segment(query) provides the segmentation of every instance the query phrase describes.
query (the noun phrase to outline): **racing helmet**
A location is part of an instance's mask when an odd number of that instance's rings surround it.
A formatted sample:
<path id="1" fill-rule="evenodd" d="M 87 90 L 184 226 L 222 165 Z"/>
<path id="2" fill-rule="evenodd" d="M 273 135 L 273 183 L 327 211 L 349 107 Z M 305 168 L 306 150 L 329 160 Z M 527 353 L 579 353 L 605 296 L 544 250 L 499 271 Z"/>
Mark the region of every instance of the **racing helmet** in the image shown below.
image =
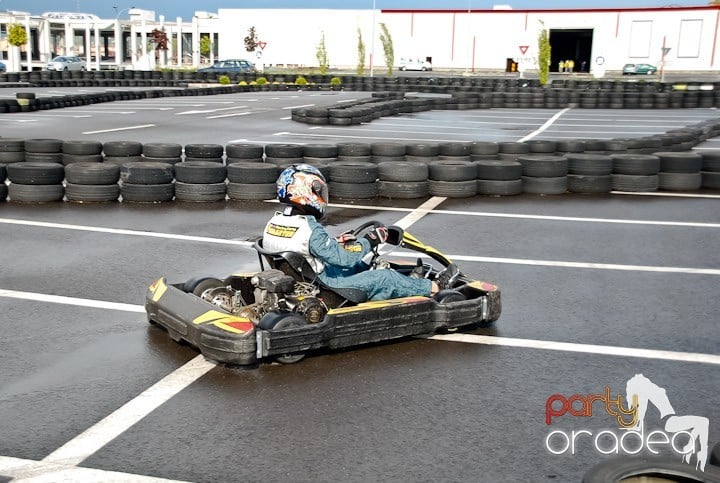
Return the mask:
<path id="1" fill-rule="evenodd" d="M 296 164 L 290 166 L 282 171 L 276 182 L 278 200 L 295 208 L 302 213 L 314 216 L 319 219 L 324 215 L 328 200 L 328 186 L 322 173 L 316 168 L 307 164 Z"/>

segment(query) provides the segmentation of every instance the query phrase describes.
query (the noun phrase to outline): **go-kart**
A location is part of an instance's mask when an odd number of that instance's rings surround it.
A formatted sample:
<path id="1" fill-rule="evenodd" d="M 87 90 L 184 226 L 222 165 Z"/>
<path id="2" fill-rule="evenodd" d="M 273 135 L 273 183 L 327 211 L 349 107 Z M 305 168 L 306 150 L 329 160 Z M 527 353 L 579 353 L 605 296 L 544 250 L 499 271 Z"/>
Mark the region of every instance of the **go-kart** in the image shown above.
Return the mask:
<path id="1" fill-rule="evenodd" d="M 442 290 L 432 297 L 416 296 L 368 302 L 366 293 L 360 290 L 331 288 L 321 282 L 303 255 L 293 252 L 274 252 L 263 249 L 261 238 L 254 243 L 260 262 L 260 272 L 233 274 L 226 278 L 195 277 L 183 283 L 169 284 L 163 276 L 150 285 L 146 295 L 145 307 L 149 323 L 166 329 L 173 341 L 190 343 L 209 359 L 229 364 L 250 365 L 268 357 L 282 363 L 295 363 L 315 349 L 336 349 L 416 335 L 429 334 L 442 330 L 451 331 L 470 326 L 490 324 L 499 318 L 501 311 L 500 289 L 495 285 L 472 279 L 459 271 L 449 289 Z M 435 279 L 442 269 L 420 258 L 414 263 L 388 261 L 375 247 L 370 260 L 371 269 L 387 269 L 396 270 L 409 276 Z M 388 244 L 417 251 L 446 268 L 452 261 L 432 247 L 424 245 L 412 235 L 398 227 L 388 226 Z M 382 224 L 369 221 L 352 231 L 357 238 Z"/>

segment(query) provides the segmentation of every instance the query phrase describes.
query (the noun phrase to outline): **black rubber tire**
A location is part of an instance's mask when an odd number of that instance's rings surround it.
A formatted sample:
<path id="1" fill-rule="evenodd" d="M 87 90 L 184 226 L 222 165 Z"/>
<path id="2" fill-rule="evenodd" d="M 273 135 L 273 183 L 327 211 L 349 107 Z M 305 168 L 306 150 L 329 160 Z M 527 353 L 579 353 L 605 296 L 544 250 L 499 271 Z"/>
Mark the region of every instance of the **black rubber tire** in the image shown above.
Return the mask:
<path id="1" fill-rule="evenodd" d="M 402 161 L 396 162 L 383 162 L 378 164 L 378 176 L 381 181 L 402 182 L 420 182 L 427 181 L 429 173 L 428 165 L 422 163 L 418 163 Z"/>
<path id="2" fill-rule="evenodd" d="M 338 157 L 349 156 L 370 156 L 372 153 L 372 148 L 370 144 L 362 143 L 357 143 L 350 142 L 346 143 L 337 143 L 338 153 Z"/>
<path id="3" fill-rule="evenodd" d="M 234 164 L 239 163 L 252 163 L 256 164 L 265 162 L 263 158 L 243 158 L 227 157 L 226 160 L 226 165 Z"/>
<path id="4" fill-rule="evenodd" d="M 652 192 L 657 191 L 659 184 L 659 175 L 634 175 L 612 174 L 612 189 L 616 191 L 631 192 Z"/>
<path id="5" fill-rule="evenodd" d="M 585 141 L 577 140 L 560 140 L 556 142 L 556 152 L 561 153 L 580 153 L 584 152 L 587 148 L 587 144 Z"/>
<path id="6" fill-rule="evenodd" d="M 338 149 L 336 145 L 330 144 L 306 144 L 303 148 L 303 158 L 337 158 L 338 154 Z"/>
<path id="7" fill-rule="evenodd" d="M 0 151 L 0 162 L 8 164 L 19 162 L 25 162 L 25 151 Z"/>
<path id="8" fill-rule="evenodd" d="M 233 200 L 269 200 L 277 198 L 277 187 L 275 183 L 243 183 L 229 182 L 227 185 L 227 193 L 229 198 Z"/>
<path id="9" fill-rule="evenodd" d="M 10 200 L 16 202 L 50 202 L 61 201 L 64 196 L 64 188 L 62 184 L 41 184 L 33 185 L 27 184 L 11 183 L 8 187 L 8 195 Z"/>
<path id="10" fill-rule="evenodd" d="M 188 280 L 184 283 L 182 288 L 183 292 L 187 293 L 191 293 L 198 296 L 202 294 L 202 290 L 203 291 L 207 289 L 199 290 L 200 294 L 195 294 L 195 289 L 203 282 L 207 280 L 214 280 L 220 283 L 217 285 L 216 283 L 215 287 L 220 287 L 224 285 L 219 279 L 210 277 L 202 276 L 197 276 Z"/>
<path id="11" fill-rule="evenodd" d="M 174 183 L 144 184 L 136 184 L 123 182 L 121 186 L 121 194 L 124 202 L 164 202 L 171 201 L 174 196 Z"/>
<path id="12" fill-rule="evenodd" d="M 120 173 L 120 167 L 117 165 L 101 163 L 74 163 L 65 167 L 65 179 L 69 183 L 84 185 L 108 185 L 115 184 L 119 181 Z"/>
<path id="13" fill-rule="evenodd" d="M 62 152 L 69 155 L 98 155 L 102 153 L 103 149 L 103 145 L 100 141 L 82 140 L 67 140 L 62 143 Z"/>
<path id="14" fill-rule="evenodd" d="M 87 185 L 89 184 L 76 184 L 68 182 L 65 188 L 65 194 L 68 201 L 75 202 L 106 202 L 117 201 L 121 192 L 119 184 Z"/>
<path id="15" fill-rule="evenodd" d="M 224 201 L 226 198 L 226 185 L 224 182 L 210 183 L 188 183 L 175 181 L 175 197 L 176 201 L 200 202 L 213 202 Z"/>
<path id="16" fill-rule="evenodd" d="M 233 163 L 226 166 L 227 178 L 232 183 L 257 184 L 261 184 L 274 183 L 278 178 L 280 171 L 277 165 L 270 163 Z"/>
<path id="17" fill-rule="evenodd" d="M 439 155 L 440 149 L 439 144 L 423 143 L 411 143 L 406 145 L 405 155 L 409 156 L 428 157 L 434 157 Z"/>
<path id="18" fill-rule="evenodd" d="M 611 157 L 606 155 L 592 154 L 581 153 L 583 154 L 570 153 L 565 156 L 568 160 L 568 174 L 596 176 L 611 175 L 613 168 L 613 161 Z"/>
<path id="19" fill-rule="evenodd" d="M 329 187 L 330 198 L 351 199 L 372 199 L 377 197 L 379 192 L 379 187 L 377 182 L 338 182 L 330 180 Z"/>
<path id="20" fill-rule="evenodd" d="M 186 159 L 188 158 L 213 159 L 222 158 L 224 153 L 224 146 L 219 144 L 187 144 L 184 148 L 184 152 Z"/>
<path id="21" fill-rule="evenodd" d="M 514 142 L 499 142 L 499 153 L 506 154 L 529 154 L 529 147 L 526 143 Z"/>
<path id="22" fill-rule="evenodd" d="M 405 144 L 394 142 L 376 142 L 371 144 L 371 154 L 377 156 L 404 156 L 406 153 L 406 148 Z"/>
<path id="23" fill-rule="evenodd" d="M 437 303 L 442 304 L 446 304 L 450 303 L 463 301 L 467 300 L 465 296 L 460 292 L 456 290 L 448 289 L 443 289 L 433 296 Z"/>
<path id="24" fill-rule="evenodd" d="M 303 146 L 298 144 L 269 144 L 264 146 L 266 157 L 271 158 L 302 158 L 304 154 Z"/>
<path id="25" fill-rule="evenodd" d="M 0 183 L 0 201 L 5 201 L 7 197 L 8 193 L 8 187 L 6 184 Z"/>
<path id="26" fill-rule="evenodd" d="M 132 162 L 121 165 L 120 176 L 122 183 L 156 185 L 163 185 L 172 182 L 174 178 L 174 172 L 173 165 L 163 163 L 141 162 Z"/>
<path id="27" fill-rule="evenodd" d="M 701 171 L 703 164 L 703 157 L 698 153 L 690 151 L 686 151 L 682 152 L 655 152 L 654 155 L 660 158 L 660 172 L 669 173 L 698 173 Z"/>
<path id="28" fill-rule="evenodd" d="M 493 159 L 495 160 L 489 160 L 473 161 L 477 168 L 477 178 L 481 180 L 495 180 L 499 181 L 520 180 L 522 175 L 523 169 L 521 162 Z"/>
<path id="29" fill-rule="evenodd" d="M 4 183 L 7 177 L 7 172 L 6 165 L 4 164 L 0 164 L 0 183 Z"/>
<path id="30" fill-rule="evenodd" d="M 391 199 L 412 199 L 425 198 L 429 196 L 429 183 L 427 180 L 423 181 L 384 181 L 382 180 L 378 182 L 378 196 Z"/>
<path id="31" fill-rule="evenodd" d="M 452 198 L 462 198 L 475 196 L 477 193 L 477 179 L 458 181 L 454 181 L 432 180 L 432 179 L 428 181 L 429 187 L 429 194 L 433 196 L 438 196 Z"/>
<path id="32" fill-rule="evenodd" d="M 378 165 L 370 162 L 359 162 L 339 161 L 329 165 L 329 181 L 343 183 L 359 183 L 357 184 L 373 183 L 378 179 L 379 173 Z"/>
<path id="33" fill-rule="evenodd" d="M 21 138 L 0 138 L 0 152 L 21 152 L 25 151 L 25 140 Z"/>
<path id="34" fill-rule="evenodd" d="M 142 147 L 142 152 L 143 156 L 151 158 L 179 158 L 182 156 L 183 146 L 177 143 L 145 143 Z"/>
<path id="35" fill-rule="evenodd" d="M 715 443 L 711 449 L 708 461 L 709 464 L 718 467 L 720 467 L 720 441 L 719 443 Z"/>
<path id="36" fill-rule="evenodd" d="M 184 183 L 209 184 L 223 183 L 226 178 L 226 169 L 224 165 L 213 162 L 205 161 L 186 161 L 174 165 L 174 174 L 176 181 Z M 178 194 L 176 189 L 176 196 Z"/>
<path id="37" fill-rule="evenodd" d="M 522 179 L 524 193 L 543 195 L 557 195 L 567 193 L 567 176 L 551 177 L 533 177 L 523 176 Z"/>
<path id="38" fill-rule="evenodd" d="M 428 163 L 429 172 L 428 176 L 430 180 L 438 181 L 457 182 L 473 180 L 477 179 L 477 166 L 474 162 L 468 161 L 459 161 L 439 160 Z M 431 186 L 431 194 L 433 190 Z"/>
<path id="39" fill-rule="evenodd" d="M 500 147 L 497 142 L 488 142 L 478 141 L 471 144 L 471 155 L 498 155 Z"/>
<path id="40" fill-rule="evenodd" d="M 150 162 L 145 160 L 142 156 L 105 156 L 105 157 L 103 162 L 107 164 L 112 164 L 123 165 L 127 163 L 131 163 Z"/>
<path id="41" fill-rule="evenodd" d="M 703 162 L 702 171 L 707 172 L 720 172 L 720 149 L 715 150 L 708 150 L 700 152 L 703 158 Z"/>
<path id="42" fill-rule="evenodd" d="M 540 153 L 545 154 L 554 153 L 556 150 L 556 142 L 548 140 L 531 140 L 527 142 L 531 153 Z"/>
<path id="43" fill-rule="evenodd" d="M 216 278 L 207 277 L 209 278 L 203 278 L 194 283 L 191 291 L 187 281 L 183 288 L 185 292 L 190 293 L 200 298 L 203 298 L 203 294 L 209 290 L 213 289 L 226 287 L 226 284 L 222 281 Z M 213 303 L 208 298 L 203 299 L 209 303 Z"/>
<path id="44" fill-rule="evenodd" d="M 609 193 L 612 188 L 612 179 L 611 175 L 581 175 L 571 174 L 567 176 L 567 187 L 569 192 L 574 193 L 586 194 L 599 193 Z"/>
<path id="45" fill-rule="evenodd" d="M 265 157 L 265 164 L 272 164 L 278 167 L 285 168 L 291 165 L 296 164 L 303 164 L 303 158 L 291 158 Z"/>
<path id="46" fill-rule="evenodd" d="M 643 154 L 612 154 L 613 166 L 613 174 L 642 176 L 657 175 L 660 170 L 660 158 L 656 156 Z"/>
<path id="47" fill-rule="evenodd" d="M 521 156 L 517 159 L 523 167 L 523 176 L 548 178 L 565 176 L 568 172 L 568 162 L 567 158 L 559 156 L 535 155 Z"/>
<path id="48" fill-rule="evenodd" d="M 36 139 L 25 139 L 25 149 L 26 153 L 62 153 L 63 141 L 59 139 L 43 138 Z"/>
<path id="49" fill-rule="evenodd" d="M 185 156 L 184 161 L 187 162 L 211 162 L 220 165 L 224 165 L 224 159 L 221 157 L 193 157 Z"/>
<path id="50" fill-rule="evenodd" d="M 646 481 L 672 481 L 693 482 L 720 482 L 720 471 L 711 465 L 706 467 L 704 472 L 696 469 L 692 466 L 675 459 L 664 457 L 638 456 L 621 456 L 606 460 L 594 466 L 585 473 L 582 480 L 583 483 L 604 483 L 631 480 L 645 481 L 646 477 L 654 479 Z"/>
<path id="51" fill-rule="evenodd" d="M 26 185 L 52 185 L 62 183 L 64 177 L 64 168 L 62 164 L 41 162 L 24 162 L 20 163 L 14 163 L 7 165 L 7 177 L 11 182 Z"/>
<path id="52" fill-rule="evenodd" d="M 63 160 L 64 154 L 59 152 L 53 153 L 41 153 L 25 152 L 25 161 L 32 163 L 50 163 L 63 164 Z"/>
<path id="53" fill-rule="evenodd" d="M 102 154 L 95 154 L 77 155 L 64 153 L 62 156 L 62 164 L 66 166 L 77 163 L 102 163 L 104 159 Z"/>
<path id="54" fill-rule="evenodd" d="M 710 172 L 704 171 L 701 172 L 702 180 L 702 187 L 712 189 L 720 189 L 720 172 Z"/>
<path id="55" fill-rule="evenodd" d="M 702 176 L 700 172 L 687 173 L 683 172 L 660 172 L 658 175 L 658 189 L 662 190 L 677 191 L 694 191 L 700 189 L 702 185 Z"/>
<path id="56" fill-rule="evenodd" d="M 523 184 L 522 179 L 518 178 L 519 179 L 505 180 L 477 179 L 477 195 L 503 196 L 508 196 L 519 195 L 523 193 Z"/>
<path id="57" fill-rule="evenodd" d="M 155 162 L 168 164 L 175 165 L 183 161 L 182 157 L 158 157 L 144 156 L 139 157 L 132 157 L 135 162 Z M 107 163 L 108 158 L 106 158 L 105 161 Z M 118 157 L 113 159 L 119 159 Z"/>
<path id="58" fill-rule="evenodd" d="M 225 146 L 225 151 L 228 158 L 253 159 L 262 159 L 264 152 L 264 146 L 259 144 L 239 143 L 232 143 Z"/>
<path id="59" fill-rule="evenodd" d="M 439 149 L 438 156 L 469 156 L 471 153 L 471 149 L 472 143 L 468 142 L 447 142 L 439 144 Z"/>
<path id="60" fill-rule="evenodd" d="M 133 141 L 108 141 L 103 144 L 103 150 L 106 157 L 116 157 L 139 156 L 143 153 L 143 147 L 142 143 Z"/>
<path id="61" fill-rule="evenodd" d="M 259 322 L 258 327 L 264 330 L 268 330 L 275 331 L 303 327 L 307 325 L 307 321 L 301 315 L 294 313 L 282 313 L 272 312 L 265 315 Z M 283 364 L 290 364 L 298 362 L 306 356 L 306 351 L 301 351 L 275 356 L 276 361 Z"/>

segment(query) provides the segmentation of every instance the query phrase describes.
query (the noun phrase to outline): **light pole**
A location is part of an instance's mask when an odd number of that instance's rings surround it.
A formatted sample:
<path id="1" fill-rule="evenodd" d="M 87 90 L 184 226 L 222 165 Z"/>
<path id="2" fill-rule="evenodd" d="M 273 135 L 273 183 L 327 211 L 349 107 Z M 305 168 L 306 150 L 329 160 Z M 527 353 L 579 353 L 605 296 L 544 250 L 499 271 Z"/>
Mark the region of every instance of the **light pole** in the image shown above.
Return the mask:
<path id="1" fill-rule="evenodd" d="M 370 76 L 373 77 L 374 73 L 374 63 L 375 41 L 375 37 L 376 15 L 376 0 L 373 0 L 372 7 L 372 17 L 371 42 L 370 65 Z"/>

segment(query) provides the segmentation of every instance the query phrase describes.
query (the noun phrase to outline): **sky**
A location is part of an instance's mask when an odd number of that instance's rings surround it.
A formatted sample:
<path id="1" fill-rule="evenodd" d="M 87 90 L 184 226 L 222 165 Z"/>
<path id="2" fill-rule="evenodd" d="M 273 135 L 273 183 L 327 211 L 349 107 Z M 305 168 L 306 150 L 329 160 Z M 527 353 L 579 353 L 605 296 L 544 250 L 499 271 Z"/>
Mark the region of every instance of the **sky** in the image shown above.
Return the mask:
<path id="1" fill-rule="evenodd" d="M 16 10 L 37 14 L 49 11 L 78 12 L 94 14 L 102 18 L 115 18 L 119 11 L 121 18 L 127 18 L 127 9 L 133 7 L 155 11 L 158 16 L 163 15 L 168 19 L 174 19 L 179 16 L 188 22 L 192 17 L 197 10 L 215 12 L 221 8 L 290 8 L 371 9 L 374 1 L 377 9 L 491 9 L 494 4 L 510 5 L 515 9 L 591 8 L 690 6 L 700 6 L 709 4 L 709 0 L 520 0 L 0 0 L 0 11 Z"/>

